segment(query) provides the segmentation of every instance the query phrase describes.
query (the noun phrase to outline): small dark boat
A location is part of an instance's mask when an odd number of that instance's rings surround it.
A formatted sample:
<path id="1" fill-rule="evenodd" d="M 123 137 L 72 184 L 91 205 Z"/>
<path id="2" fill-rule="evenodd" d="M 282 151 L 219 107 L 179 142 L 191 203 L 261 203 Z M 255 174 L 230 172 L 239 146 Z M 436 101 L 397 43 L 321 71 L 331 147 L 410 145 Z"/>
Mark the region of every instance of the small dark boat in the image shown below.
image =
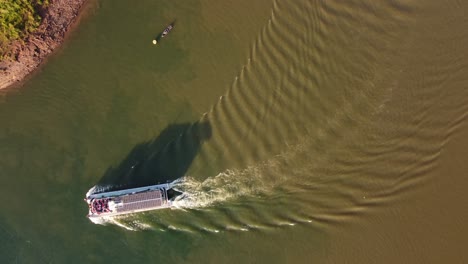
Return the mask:
<path id="1" fill-rule="evenodd" d="M 173 26 L 171 23 L 163 32 L 161 36 L 162 37 L 164 37 L 172 30 Z"/>
<path id="2" fill-rule="evenodd" d="M 174 22 L 170 24 L 169 24 L 160 35 L 159 35 L 153 40 L 153 44 L 157 44 L 160 39 L 166 37 L 170 31 L 174 28 L 175 22 Z"/>

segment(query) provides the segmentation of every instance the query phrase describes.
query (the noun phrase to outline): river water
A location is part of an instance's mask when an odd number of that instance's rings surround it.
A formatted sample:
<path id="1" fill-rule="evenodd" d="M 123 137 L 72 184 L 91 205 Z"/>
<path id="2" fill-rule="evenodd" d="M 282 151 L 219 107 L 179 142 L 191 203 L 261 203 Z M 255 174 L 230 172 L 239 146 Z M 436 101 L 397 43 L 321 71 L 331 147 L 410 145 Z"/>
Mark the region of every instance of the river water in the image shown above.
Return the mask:
<path id="1" fill-rule="evenodd" d="M 468 180 L 468 48 L 468 1 L 283 1 L 279 0 L 239 1 L 142 1 L 103 0 L 90 1 L 79 24 L 61 48 L 35 73 L 18 87 L 0 92 L 0 263 L 186 263 L 467 263 L 468 257 L 465 247 L 468 242 L 468 209 L 464 195 Z M 188 195 L 175 208 L 103 220 L 96 224 L 86 219 L 87 207 L 82 198 L 93 185 L 105 191 L 180 179 L 177 186 Z M 155 47 L 152 39 L 174 20 L 175 29 Z"/>

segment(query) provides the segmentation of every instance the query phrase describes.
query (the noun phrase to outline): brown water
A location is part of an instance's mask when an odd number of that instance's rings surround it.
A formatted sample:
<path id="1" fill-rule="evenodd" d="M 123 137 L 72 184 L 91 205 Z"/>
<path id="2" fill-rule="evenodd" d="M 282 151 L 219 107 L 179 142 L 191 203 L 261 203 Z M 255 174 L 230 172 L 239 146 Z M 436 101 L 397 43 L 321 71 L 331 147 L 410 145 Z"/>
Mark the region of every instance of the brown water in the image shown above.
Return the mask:
<path id="1" fill-rule="evenodd" d="M 0 198 L 4 201 L 0 215 L 0 257 L 7 263 L 119 262 L 132 263 L 152 262 L 271 263 L 466 263 L 468 256 L 463 250 L 468 241 L 468 212 L 463 193 L 467 184 L 468 86 L 468 5 L 461 1 L 254 1 L 206 1 L 134 2 L 105 0 L 91 1 L 89 11 L 63 48 L 52 57 L 45 66 L 20 88 L 2 93 L 0 105 Z M 90 187 L 112 189 L 148 184 L 182 178 L 177 187 L 188 195 L 173 209 L 108 219 L 99 226 L 86 219 L 86 204 L 81 200 Z M 157 46 L 151 45 L 151 38 L 175 19 L 177 27 Z"/>

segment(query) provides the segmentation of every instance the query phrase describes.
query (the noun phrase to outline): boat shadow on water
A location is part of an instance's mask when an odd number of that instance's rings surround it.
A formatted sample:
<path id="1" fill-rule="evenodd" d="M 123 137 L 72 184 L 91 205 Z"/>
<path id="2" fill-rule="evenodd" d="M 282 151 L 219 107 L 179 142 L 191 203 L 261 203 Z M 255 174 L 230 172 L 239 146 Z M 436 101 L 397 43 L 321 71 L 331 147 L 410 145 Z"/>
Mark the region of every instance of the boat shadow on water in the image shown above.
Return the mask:
<path id="1" fill-rule="evenodd" d="M 102 177 L 96 185 L 96 190 L 92 193 L 97 193 L 145 186 L 171 182 L 184 176 L 202 146 L 203 142 L 211 138 L 211 125 L 206 121 L 202 122 L 175 124 L 170 125 L 163 130 L 157 138 L 148 142 L 142 143 L 134 147 L 127 156 L 118 166 L 108 168 Z"/>

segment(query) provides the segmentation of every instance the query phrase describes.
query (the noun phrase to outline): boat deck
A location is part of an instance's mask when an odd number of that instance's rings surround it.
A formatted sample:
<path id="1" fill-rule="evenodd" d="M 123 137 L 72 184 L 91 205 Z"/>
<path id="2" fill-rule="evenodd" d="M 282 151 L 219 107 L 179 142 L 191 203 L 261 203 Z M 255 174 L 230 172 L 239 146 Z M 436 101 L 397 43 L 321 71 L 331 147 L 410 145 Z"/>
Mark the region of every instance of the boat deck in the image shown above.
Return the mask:
<path id="1" fill-rule="evenodd" d="M 168 184 L 160 184 L 149 186 L 101 193 L 89 194 L 85 199 L 89 207 L 89 212 L 88 217 L 112 216 L 133 213 L 165 208 L 171 207 L 171 202 L 168 198 L 167 190 L 172 187 Z"/>
<path id="2" fill-rule="evenodd" d="M 167 202 L 165 192 L 162 188 L 161 190 L 157 190 L 141 193 L 132 194 L 124 196 L 120 198 L 121 203 L 117 203 L 120 205 L 116 209 L 116 213 L 120 213 L 124 212 L 135 211 L 148 210 L 165 206 Z"/>

